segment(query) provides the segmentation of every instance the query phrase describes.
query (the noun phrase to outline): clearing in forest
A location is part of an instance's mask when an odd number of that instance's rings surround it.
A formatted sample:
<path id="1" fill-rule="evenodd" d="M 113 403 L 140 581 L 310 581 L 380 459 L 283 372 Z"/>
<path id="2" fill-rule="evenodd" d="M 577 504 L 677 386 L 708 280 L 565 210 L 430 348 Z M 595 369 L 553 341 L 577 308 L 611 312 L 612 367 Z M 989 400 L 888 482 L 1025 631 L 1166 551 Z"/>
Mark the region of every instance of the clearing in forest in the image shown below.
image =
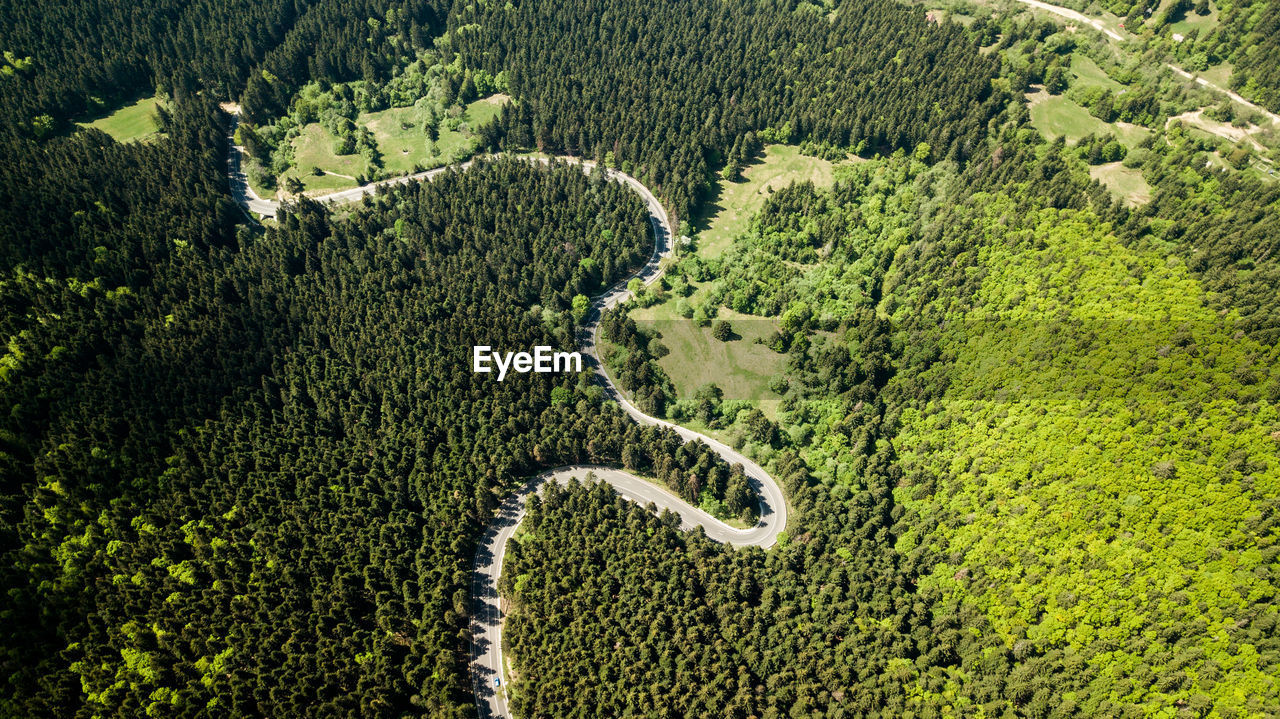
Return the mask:
<path id="1" fill-rule="evenodd" d="M 801 154 L 798 147 L 785 145 L 767 145 L 761 160 L 745 168 L 739 181 L 718 181 L 716 195 L 698 221 L 698 255 L 705 257 L 715 257 L 723 253 L 737 235 L 744 231 L 769 194 L 790 184 L 807 180 L 823 187 L 833 184 L 834 169 L 837 163 Z"/>
<path id="2" fill-rule="evenodd" d="M 781 399 L 768 386 L 770 379 L 784 371 L 786 357 L 755 340 L 767 338 L 778 329 L 775 320 L 738 313 L 721 306 L 717 319 L 730 321 L 734 335 L 728 342 L 713 338 L 711 326 L 700 326 L 694 321 L 683 317 L 675 311 L 678 300 L 673 298 L 658 305 L 634 310 L 630 315 L 641 328 L 652 328 L 661 333 L 661 342 L 671 352 L 657 361 L 671 379 L 679 399 L 692 398 L 700 387 L 713 383 L 721 389 L 725 400 L 748 400 L 756 402 Z M 772 414 L 771 409 L 765 409 L 766 414 Z"/>
<path id="3" fill-rule="evenodd" d="M 1145 128 L 1127 123 L 1108 123 L 1092 115 L 1082 106 L 1062 95 L 1053 96 L 1042 90 L 1026 94 L 1033 125 L 1044 136 L 1051 141 L 1064 136 L 1068 143 L 1074 143 L 1089 135 L 1102 136 L 1111 134 L 1130 149 L 1136 147 L 1149 132 Z"/>
<path id="4" fill-rule="evenodd" d="M 436 126 L 437 138 L 432 141 L 425 126 L 426 110 L 413 106 L 391 108 L 358 115 L 356 124 L 372 133 L 381 157 L 381 173 L 389 177 L 409 174 L 419 169 L 427 169 L 465 160 L 475 152 L 475 130 L 497 116 L 509 97 L 499 94 L 477 100 L 463 107 L 450 108 Z M 375 168 L 370 168 L 365 157 L 357 152 L 343 155 L 336 154 L 339 138 L 318 123 L 310 123 L 294 141 L 294 166 L 282 176 L 299 178 L 309 194 L 320 194 L 357 186 L 356 177 L 369 177 Z"/>
<path id="5" fill-rule="evenodd" d="M 125 143 L 146 139 L 156 134 L 159 130 L 154 117 L 159 102 L 155 95 L 138 100 L 94 121 L 86 123 L 78 123 L 82 127 L 91 127 L 101 130 L 109 135 L 118 142 Z"/>
<path id="6" fill-rule="evenodd" d="M 1121 162 L 1113 162 L 1090 167 L 1090 176 L 1101 182 L 1128 206 L 1132 207 L 1144 204 L 1151 200 L 1151 188 L 1144 178 L 1140 169 L 1124 167 Z"/>

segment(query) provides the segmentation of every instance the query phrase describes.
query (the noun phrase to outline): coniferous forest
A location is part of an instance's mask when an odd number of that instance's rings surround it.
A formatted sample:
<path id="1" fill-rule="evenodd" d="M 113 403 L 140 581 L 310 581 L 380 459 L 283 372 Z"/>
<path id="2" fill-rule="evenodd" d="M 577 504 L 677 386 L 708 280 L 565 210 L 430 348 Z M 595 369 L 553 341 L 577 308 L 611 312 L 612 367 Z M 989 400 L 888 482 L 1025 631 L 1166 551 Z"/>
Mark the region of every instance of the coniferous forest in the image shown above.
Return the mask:
<path id="1" fill-rule="evenodd" d="M 708 387 L 686 397 L 658 362 L 672 350 L 620 307 L 601 319 L 611 373 L 646 413 L 713 430 L 768 470 L 785 491 L 790 520 L 776 547 L 735 549 L 623 500 L 605 485 L 554 485 L 532 501 L 502 571 L 511 708 L 517 717 L 1259 717 L 1280 715 L 1276 521 L 1280 482 L 1280 193 L 1273 181 L 1214 169 L 1202 147 L 1151 134 L 1123 160 L 1151 185 L 1146 203 L 1120 202 L 1091 174 L 1080 147 L 1043 139 L 1029 126 L 1027 69 L 1010 67 L 983 33 L 890 0 L 720 2 L 343 0 L 249 3 L 0 1 L 0 394 L 0 717 L 477 716 L 469 665 L 472 561 L 480 538 L 507 494 L 540 471 L 575 463 L 626 468 L 731 521 L 756 521 L 744 475 L 706 447 L 628 418 L 588 374 L 473 375 L 470 348 L 576 347 L 584 304 L 648 260 L 655 240 L 646 205 L 630 188 L 568 162 L 532 163 L 509 155 L 531 152 L 591 159 L 634 175 L 662 200 L 683 237 L 662 281 L 638 292 L 640 302 L 696 304 L 700 318 L 731 312 L 774 323 L 764 343 L 782 366 L 769 413 Z M 276 220 L 255 220 L 235 201 L 227 174 L 228 102 L 242 106 L 242 129 L 296 116 L 303 87 L 318 97 L 368 96 L 425 55 L 450 102 L 487 86 L 507 97 L 496 119 L 475 130 L 475 164 L 339 205 L 290 198 Z M 699 253 L 697 224 L 723 184 L 779 144 L 843 161 L 829 182 L 772 187 L 721 255 Z M 161 99 L 154 137 L 125 144 L 76 123 L 152 94 Z M 1278 73 L 1265 34 L 1272 2 L 1230 43 L 1259 46 L 1239 67 L 1265 93 Z"/>

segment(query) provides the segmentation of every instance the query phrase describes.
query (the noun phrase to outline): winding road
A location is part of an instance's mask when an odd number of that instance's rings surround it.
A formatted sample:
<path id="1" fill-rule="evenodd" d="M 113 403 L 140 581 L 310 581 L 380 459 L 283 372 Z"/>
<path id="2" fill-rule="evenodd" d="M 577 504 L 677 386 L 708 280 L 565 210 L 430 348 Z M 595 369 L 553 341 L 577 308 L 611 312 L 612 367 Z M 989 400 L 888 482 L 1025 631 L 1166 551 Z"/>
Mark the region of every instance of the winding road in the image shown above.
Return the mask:
<path id="1" fill-rule="evenodd" d="M 733 528 L 681 499 L 659 485 L 614 468 L 585 465 L 553 469 L 531 479 L 503 502 L 477 547 L 472 573 L 471 672 L 479 717 L 511 718 L 503 680 L 503 659 L 501 635 L 504 616 L 497 585 L 507 544 L 524 517 L 526 499 L 551 481 L 567 484 L 572 478 L 584 482 L 590 474 L 613 487 L 620 496 L 638 504 L 677 513 L 685 530 L 701 527 L 710 539 L 735 546 L 773 547 L 787 523 L 786 499 L 776 481 L 760 466 L 722 442 L 643 413 L 630 402 L 611 380 L 599 356 L 599 322 L 603 312 L 632 297 L 626 285 L 635 277 L 647 286 L 662 277 L 662 260 L 671 255 L 674 235 L 668 214 L 656 196 L 633 176 L 605 167 L 606 176 L 631 188 L 645 200 L 656 242 L 650 258 L 637 271 L 594 298 L 577 339 L 598 384 L 626 413 L 641 425 L 659 425 L 671 429 L 686 441 L 701 440 L 730 465 L 740 464 L 759 501 L 759 520 L 753 528 Z M 239 165 L 242 149 L 233 142 L 239 108 L 226 107 L 232 118 L 228 135 L 228 172 L 233 196 L 244 209 L 265 217 L 276 217 L 281 203 L 255 195 Z M 451 169 L 471 166 L 466 162 L 313 198 L 323 202 L 351 202 L 377 191 L 378 186 L 430 180 Z M 596 169 L 596 162 L 560 157 L 560 161 L 578 164 L 585 173 Z"/>
<path id="2" fill-rule="evenodd" d="M 1225 95 L 1233 101 L 1263 115 L 1275 124 L 1280 125 L 1280 116 L 1248 100 L 1237 93 L 1187 71 L 1174 64 L 1166 62 L 1166 66 L 1182 78 L 1190 80 L 1201 86 Z M 1118 42 L 1125 40 L 1123 36 L 1107 27 L 1100 21 L 1072 9 L 1036 0 L 1016 0 L 1022 4 L 1049 12 L 1070 20 L 1089 25 L 1112 40 Z"/>

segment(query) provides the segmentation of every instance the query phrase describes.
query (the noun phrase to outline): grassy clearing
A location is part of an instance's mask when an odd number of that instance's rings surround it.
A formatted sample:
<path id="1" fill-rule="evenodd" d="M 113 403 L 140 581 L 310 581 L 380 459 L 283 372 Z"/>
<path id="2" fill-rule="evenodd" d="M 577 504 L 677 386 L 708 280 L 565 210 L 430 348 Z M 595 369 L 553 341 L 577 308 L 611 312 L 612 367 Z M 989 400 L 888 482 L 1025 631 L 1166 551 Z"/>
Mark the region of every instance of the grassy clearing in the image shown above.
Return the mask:
<path id="1" fill-rule="evenodd" d="M 308 195 L 355 187 L 357 182 L 337 175 L 356 176 L 364 171 L 364 159 L 358 154 L 340 156 L 333 154 L 338 138 L 316 122 L 303 128 L 301 133 L 294 141 L 294 167 L 282 175 L 281 184 L 284 177 L 295 177 L 301 180 Z M 323 172 L 336 174 L 315 175 L 312 170 L 318 166 Z"/>
<path id="2" fill-rule="evenodd" d="M 670 377 L 680 399 L 691 398 L 699 387 L 713 382 L 720 387 L 726 400 L 780 400 L 779 396 L 768 388 L 769 381 L 784 370 L 786 357 L 754 341 L 758 338 L 765 339 L 777 329 L 776 323 L 770 319 L 740 314 L 726 308 L 720 308 L 719 318 L 730 321 L 735 333 L 739 338 L 723 342 L 712 337 L 710 327 L 701 327 L 675 313 L 675 298 L 657 305 L 632 311 L 631 316 L 641 327 L 653 327 L 662 334 L 661 342 L 671 351 L 658 362 Z"/>
<path id="3" fill-rule="evenodd" d="M 1095 166 L 1090 169 L 1090 175 L 1101 182 L 1118 197 L 1124 200 L 1125 204 L 1131 207 L 1141 205 L 1151 201 L 1151 189 L 1139 170 L 1125 167 L 1119 161 Z"/>
<path id="4" fill-rule="evenodd" d="M 383 157 L 385 171 L 394 175 L 411 173 L 416 166 L 428 168 L 458 161 L 467 157 L 473 152 L 474 130 L 496 117 L 508 98 L 504 95 L 497 95 L 470 103 L 455 114 L 448 115 L 438 126 L 439 136 L 433 147 L 429 147 L 423 123 L 422 112 L 413 107 L 397 108 L 359 115 L 357 123 L 366 127 L 373 133 Z"/>
<path id="5" fill-rule="evenodd" d="M 124 143 L 146 139 L 158 133 L 159 129 L 153 117 L 159 102 L 155 96 L 141 99 L 129 105 L 125 106 L 106 116 L 87 123 L 78 123 L 82 127 L 93 127 L 106 133 L 118 142 Z"/>
<path id="6" fill-rule="evenodd" d="M 357 182 L 349 178 L 337 175 L 327 174 L 318 176 L 308 173 L 302 177 L 305 189 L 304 194 L 318 196 L 355 187 Z"/>
<path id="7" fill-rule="evenodd" d="M 772 319 L 741 314 L 722 307 L 717 317 L 730 321 L 738 338 L 725 343 L 712 337 L 710 327 L 700 327 L 676 313 L 677 297 L 654 306 L 633 311 L 630 316 L 640 324 L 657 328 L 670 353 L 658 361 L 674 385 L 679 398 L 691 398 L 698 388 L 712 382 L 722 389 L 725 400 L 749 400 L 770 418 L 775 420 L 781 398 L 768 387 L 769 380 L 784 372 L 786 358 L 754 340 L 768 338 L 778 327 Z M 723 253 L 747 226 L 771 192 L 796 182 L 811 181 L 822 187 L 833 185 L 836 168 L 856 160 L 835 163 L 801 154 L 796 146 L 767 145 L 760 160 L 743 170 L 743 179 L 735 182 L 719 181 L 715 198 L 697 222 L 698 234 L 697 253 L 704 257 L 716 257 Z M 686 420 L 681 423 L 728 442 L 728 435 Z M 688 300 L 694 304 L 701 303 L 701 287 Z"/>
<path id="8" fill-rule="evenodd" d="M 1099 135 L 1114 134 L 1120 142 L 1132 150 L 1149 134 L 1149 130 L 1129 123 L 1107 123 L 1093 116 L 1083 107 L 1064 96 L 1051 96 L 1041 90 L 1027 95 L 1033 126 L 1050 141 L 1064 136 L 1069 143 L 1074 143 L 1088 135 Z"/>
<path id="9" fill-rule="evenodd" d="M 1090 58 L 1082 53 L 1077 53 L 1072 56 L 1071 69 L 1073 76 L 1073 86 L 1090 87 L 1100 87 L 1116 91 L 1122 89 L 1123 85 L 1112 78 Z"/>
<path id="10" fill-rule="evenodd" d="M 1210 2 L 1210 12 L 1204 16 L 1197 15 L 1194 11 L 1187 11 L 1175 22 L 1170 25 L 1171 31 L 1185 36 L 1192 30 L 1199 30 L 1202 35 L 1216 29 L 1219 23 L 1219 11 L 1215 4 Z"/>
<path id="11" fill-rule="evenodd" d="M 1209 68 L 1202 72 L 1196 74 L 1221 87 L 1230 87 L 1230 79 L 1233 72 L 1233 66 L 1229 63 L 1224 62 Z"/>
<path id="12" fill-rule="evenodd" d="M 433 152 L 429 149 L 421 118 L 416 117 L 414 108 L 396 108 L 374 113 L 362 114 L 358 119 L 358 124 L 365 126 L 372 132 L 383 155 L 385 169 L 392 174 L 408 174 L 417 166 L 428 168 L 458 161 L 472 154 L 474 130 L 494 118 L 508 99 L 506 95 L 495 95 L 472 102 L 455 115 L 450 114 L 438 125 L 439 135 Z"/>
<path id="13" fill-rule="evenodd" d="M 741 180 L 735 182 L 719 181 L 716 194 L 696 224 L 698 231 L 698 254 L 705 257 L 714 257 L 723 253 L 739 233 L 745 231 L 751 217 L 759 210 L 768 194 L 777 189 L 799 181 L 809 180 L 820 186 L 830 186 L 833 182 L 835 164 L 825 160 L 802 155 L 797 147 L 784 145 L 767 145 L 762 160 L 744 169 Z"/>
<path id="14" fill-rule="evenodd" d="M 1035 98 L 1028 94 L 1032 123 L 1047 139 L 1052 140 L 1065 136 L 1068 142 L 1073 143 L 1090 134 L 1097 135 L 1104 134 L 1112 130 L 1110 125 L 1089 114 L 1087 110 L 1064 96 L 1051 96 L 1042 90 L 1034 94 Z"/>
<path id="15" fill-rule="evenodd" d="M 359 115 L 355 124 L 368 128 L 373 134 L 383 158 L 383 169 L 391 176 L 409 174 L 419 167 L 427 169 L 467 159 L 474 151 L 473 130 L 494 118 L 509 98 L 504 95 L 495 95 L 475 101 L 445 117 L 438 125 L 438 139 L 432 147 L 424 128 L 425 111 L 412 107 L 393 108 Z M 339 139 L 316 122 L 306 126 L 294 141 L 294 166 L 283 176 L 296 177 L 302 181 L 308 193 L 313 194 L 355 187 L 356 181 L 339 176 L 355 177 L 367 173 L 364 157 L 359 154 L 340 156 L 333 154 Z M 317 176 L 312 172 L 315 166 L 330 174 Z"/>
<path id="16" fill-rule="evenodd" d="M 970 14 L 958 9 L 937 8 L 927 10 L 927 17 L 931 22 L 941 23 L 949 20 L 967 27 L 973 24 L 978 18 L 974 15 Z M 926 3 L 925 7 L 929 7 Z"/>

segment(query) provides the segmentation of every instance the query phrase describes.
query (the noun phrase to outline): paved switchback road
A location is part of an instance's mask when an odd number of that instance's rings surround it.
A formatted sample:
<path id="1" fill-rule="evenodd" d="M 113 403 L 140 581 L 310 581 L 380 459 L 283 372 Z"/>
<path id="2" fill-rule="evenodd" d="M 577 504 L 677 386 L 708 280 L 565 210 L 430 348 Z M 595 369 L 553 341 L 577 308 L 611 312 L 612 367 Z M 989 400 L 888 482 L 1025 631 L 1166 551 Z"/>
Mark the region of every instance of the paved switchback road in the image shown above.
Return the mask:
<path id="1" fill-rule="evenodd" d="M 598 355 L 599 323 L 602 312 L 630 298 L 627 288 L 628 277 L 595 298 L 577 339 L 604 390 L 632 418 L 643 425 L 662 425 L 676 431 L 685 441 L 702 440 L 730 464 L 741 464 L 758 497 L 760 518 L 755 527 L 740 530 L 726 525 L 655 484 L 613 468 L 586 466 L 561 468 L 539 475 L 505 501 L 478 546 L 473 572 L 472 658 L 472 679 L 481 719 L 508 719 L 512 716 L 507 704 L 505 682 L 494 684 L 504 676 L 501 634 L 504 617 L 497 585 L 507 544 L 524 516 L 524 501 L 548 481 L 568 482 L 572 477 L 581 480 L 593 472 L 598 480 L 609 483 L 624 499 L 679 514 L 684 529 L 702 527 L 710 539 L 735 546 L 773 547 L 788 521 L 784 495 L 774 479 L 759 466 L 726 444 L 688 429 L 649 416 L 630 403 L 608 375 Z M 667 213 L 654 194 L 634 177 L 606 168 L 608 178 L 628 185 L 646 201 L 655 237 L 655 248 L 648 261 L 633 276 L 647 285 L 657 281 L 662 275 L 662 260 L 671 255 L 674 236 Z M 583 172 L 591 172 L 596 164 L 581 161 Z"/>
<path id="2" fill-rule="evenodd" d="M 612 382 L 598 355 L 600 313 L 630 298 L 626 283 L 637 277 L 647 286 L 662 277 L 662 261 L 671 255 L 674 235 L 667 212 L 655 195 L 638 180 L 620 171 L 605 168 L 606 177 L 629 186 L 646 201 L 656 243 L 649 259 L 640 269 L 595 298 L 577 339 L 599 383 L 627 414 L 640 424 L 668 426 L 686 441 L 703 441 L 731 465 L 741 464 L 758 497 L 759 519 L 756 526 L 742 530 L 725 524 L 659 486 L 618 469 L 595 466 L 562 467 L 536 476 L 504 501 L 478 545 L 472 570 L 471 671 L 479 716 L 506 719 L 512 717 L 506 701 L 505 682 L 494 684 L 504 676 L 501 635 L 504 616 L 497 587 L 506 547 L 524 516 L 524 502 L 550 480 L 566 484 L 572 479 L 585 480 L 589 473 L 612 486 L 620 496 L 643 506 L 653 505 L 658 511 L 669 510 L 680 516 L 683 529 L 702 528 L 710 539 L 735 546 L 773 547 L 788 521 L 784 495 L 774 479 L 759 466 L 729 446 L 702 434 L 647 415 L 634 406 Z M 281 204 L 255 195 L 240 170 L 241 148 L 235 146 L 233 139 L 239 108 L 229 107 L 233 119 L 228 141 L 228 170 L 233 194 L 242 207 L 265 217 L 275 217 Z M 350 202 L 377 191 L 378 186 L 432 180 L 450 169 L 465 169 L 472 164 L 468 162 L 316 197 L 321 202 Z M 597 167 L 595 162 L 560 157 L 589 173 Z M 532 160 L 548 164 L 546 159 Z"/>

